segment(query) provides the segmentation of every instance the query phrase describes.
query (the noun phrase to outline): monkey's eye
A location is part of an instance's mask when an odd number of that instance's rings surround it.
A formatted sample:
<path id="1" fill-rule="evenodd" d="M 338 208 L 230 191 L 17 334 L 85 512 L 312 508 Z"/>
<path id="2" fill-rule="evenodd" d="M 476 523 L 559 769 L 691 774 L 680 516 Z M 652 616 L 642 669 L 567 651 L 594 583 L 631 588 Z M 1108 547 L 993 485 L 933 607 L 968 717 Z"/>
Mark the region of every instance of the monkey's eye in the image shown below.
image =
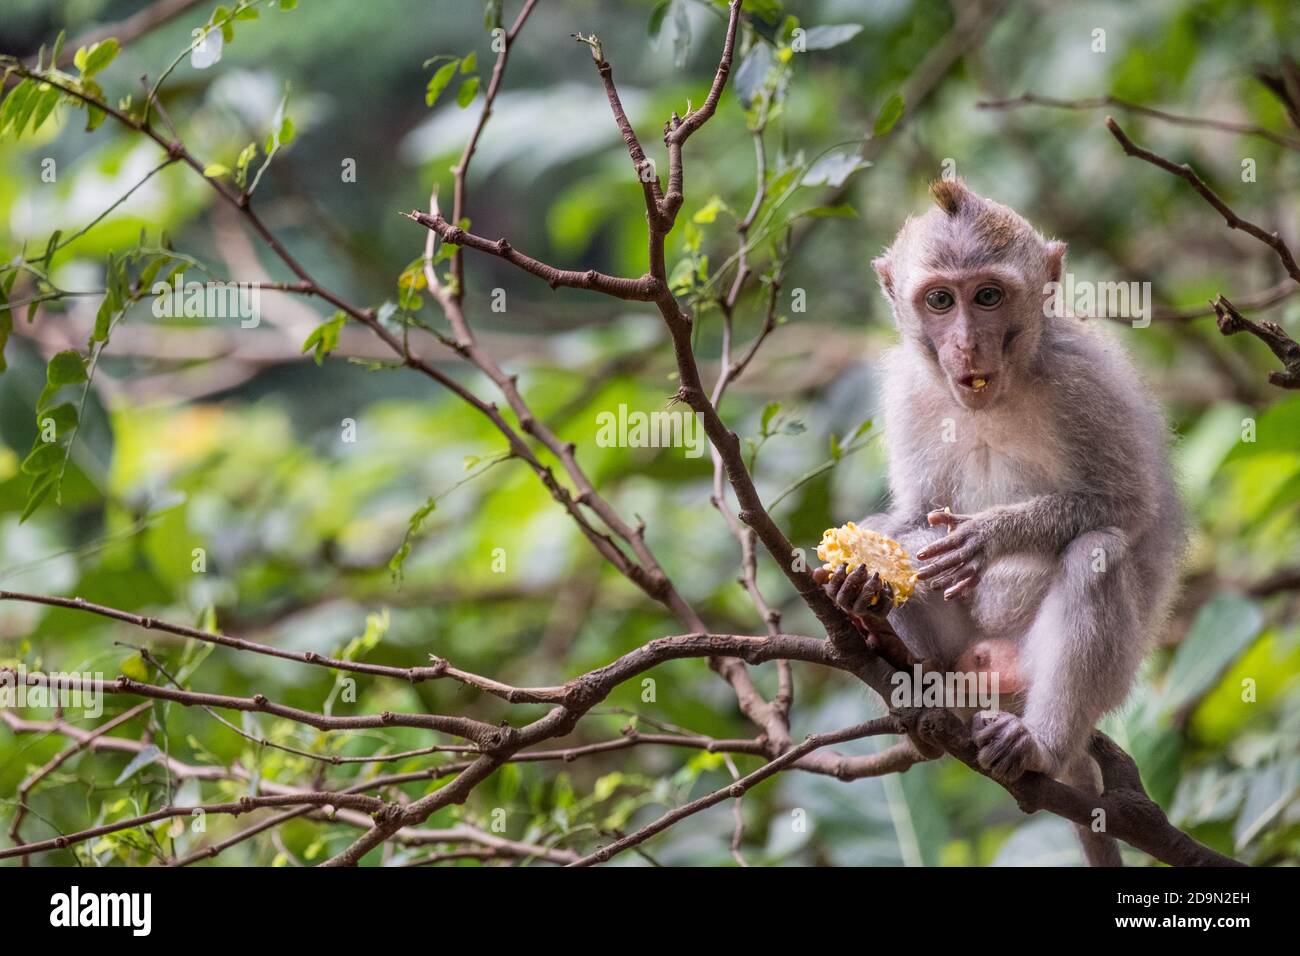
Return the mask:
<path id="1" fill-rule="evenodd" d="M 946 290 L 941 289 L 937 289 L 928 293 L 925 298 L 925 302 L 930 309 L 935 312 L 945 312 L 952 308 L 955 303 L 955 300 L 952 294 Z"/>
<path id="2" fill-rule="evenodd" d="M 976 291 L 974 298 L 974 302 L 979 306 L 985 308 L 992 308 L 998 305 L 1003 299 L 1003 292 L 995 286 L 985 286 Z"/>

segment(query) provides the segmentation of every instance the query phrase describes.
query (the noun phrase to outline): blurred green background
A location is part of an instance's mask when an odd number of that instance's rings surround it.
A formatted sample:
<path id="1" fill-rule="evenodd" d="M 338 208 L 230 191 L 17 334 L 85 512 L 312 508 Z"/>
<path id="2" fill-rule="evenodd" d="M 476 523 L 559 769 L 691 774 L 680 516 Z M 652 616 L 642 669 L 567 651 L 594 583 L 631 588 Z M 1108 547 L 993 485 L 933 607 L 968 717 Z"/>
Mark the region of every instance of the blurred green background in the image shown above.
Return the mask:
<path id="1" fill-rule="evenodd" d="M 257 329 L 219 318 L 155 319 L 145 300 L 117 325 L 95 373 L 61 497 L 19 522 L 32 479 L 18 469 L 37 435 L 33 414 L 52 353 L 85 346 L 100 300 L 86 295 L 15 310 L 0 383 L 0 589 L 72 595 L 187 623 L 214 616 L 222 631 L 290 648 L 333 654 L 370 629 L 364 660 L 411 666 L 432 653 L 512 684 L 555 684 L 682 626 L 604 564 L 523 464 L 490 464 L 505 444 L 488 422 L 414 373 L 365 366 L 384 352 L 354 323 L 318 368 L 300 344 L 332 311 L 317 300 L 266 293 Z M 1300 55 L 1294 2 L 1004 3 L 987 31 L 953 30 L 962 2 L 766 2 L 745 84 L 780 75 L 779 103 L 765 130 L 769 183 L 791 192 L 771 220 L 795 229 L 774 335 L 721 409 L 732 428 L 754 439 L 772 402 L 793 426 L 762 444 L 755 477 L 769 501 L 874 416 L 873 360 L 894 334 L 869 263 L 946 167 L 1071 245 L 1067 266 L 1079 278 L 1150 281 L 1158 307 L 1196 310 L 1217 293 L 1244 299 L 1286 278 L 1268 248 L 1228 228 L 1182 181 L 1122 154 L 1096 109 L 978 109 L 977 102 L 1031 93 L 1068 98 L 1113 95 L 1180 113 L 1257 124 L 1300 139 L 1255 72 Z M 1300 397 L 1266 384 L 1275 360 L 1255 338 L 1219 336 L 1212 317 L 1114 326 L 1170 414 L 1192 533 L 1180 606 L 1125 709 L 1104 725 L 1136 758 L 1151 794 L 1196 838 L 1250 863 L 1292 863 L 1300 845 L 1300 629 L 1296 586 L 1261 586 L 1300 561 Z M 399 299 L 398 276 L 423 250 L 425 231 L 396 213 L 425 206 L 436 182 L 449 215 L 450 174 L 483 101 L 455 102 L 466 77 L 488 78 L 493 58 L 481 1 L 303 0 L 294 11 L 262 8 L 206 70 L 182 60 L 163 88 L 163 105 L 196 156 L 234 169 L 241 148 L 274 132 L 282 96 L 297 133 L 266 170 L 254 203 L 266 222 L 317 279 L 352 302 L 380 308 Z M 667 167 L 658 132 L 672 111 L 703 100 L 721 46 L 722 20 L 713 4 L 542 0 L 521 36 L 469 178 L 471 227 L 561 266 L 637 275 L 645 270 L 644 208 L 589 55 L 568 34 L 597 33 L 649 154 Z M 653 308 L 546 286 L 503 263 L 467 255 L 467 311 L 481 338 L 624 516 L 640 515 L 665 570 L 717 631 L 763 632 L 737 579 L 738 546 L 710 504 L 711 465 L 674 449 L 600 448 L 594 440 L 600 411 L 662 409 L 676 387 L 667 335 Z M 1023 817 L 1002 789 L 948 760 L 857 783 L 788 772 L 744 798 L 744 856 L 757 864 L 1062 864 L 1079 862 L 1068 823 Z M 355 713 L 413 709 L 519 722 L 542 714 L 440 680 L 415 686 L 361 679 L 356 704 L 337 702 L 330 672 L 218 648 L 204 659 L 178 642 L 70 611 L 0 603 L 0 663 L 113 674 L 138 666 L 141 643 L 198 689 Z M 731 779 L 720 756 L 645 746 L 574 762 L 509 765 L 429 824 L 481 823 L 504 807 L 507 835 L 583 850 Z M 0 229 L 6 261 L 84 226 L 161 161 L 157 146 L 108 123 L 86 134 L 84 112 L 62 107 L 33 135 L 0 137 Z M 170 167 L 51 260 L 50 277 L 63 290 L 103 289 L 107 256 L 169 240 L 221 278 L 292 279 L 190 169 Z M 734 87 L 687 151 L 685 212 L 668 248 L 684 287 L 725 263 L 754 190 L 754 147 Z M 1136 141 L 1193 166 L 1241 213 L 1299 243 L 1300 155 L 1264 138 L 1182 127 L 1114 110 Z M 129 767 L 127 755 L 80 754 L 34 792 L 24 835 L 40 839 L 159 807 L 169 787 L 159 764 Z M 653 702 L 636 680 L 618 689 L 571 741 L 613 739 L 631 715 L 721 737 L 753 736 L 729 689 L 698 660 L 658 667 Z M 318 765 L 248 741 L 200 711 L 160 704 L 122 731 L 188 763 L 240 764 L 255 781 L 310 782 Z M 811 550 L 824 528 L 877 510 L 886 493 L 880 447 L 869 438 L 774 509 L 791 540 Z M 28 57 L 66 28 L 70 38 L 139 10 L 140 2 L 7 0 L 0 16 L 0 52 Z M 203 4 L 126 46 L 98 79 L 112 103 L 159 75 L 212 13 Z M 793 734 L 840 728 L 879 710 L 879 703 L 844 675 L 797 664 Z M 318 862 L 355 838 L 355 828 L 300 820 L 224 852 L 212 865 Z M 681 823 L 620 863 L 729 864 L 732 815 L 724 805 Z M 243 729 L 305 750 L 356 755 L 427 747 L 430 734 L 399 730 L 328 735 L 244 714 Z M 0 729 L 0 821 L 8 821 L 19 782 L 63 743 Z M 36 858 L 40 863 L 148 863 L 159 847 L 135 830 Z M 781 575 L 763 559 L 759 581 L 791 633 L 820 633 Z M 782 57 L 791 15 L 804 27 L 857 24 L 842 43 Z M 492 385 L 422 332 L 413 337 L 422 355 L 491 401 Z M 429 57 L 473 53 L 477 62 L 428 107 Z M 325 768 L 329 783 L 448 760 L 445 756 Z M 717 370 L 719 313 L 699 306 L 698 351 L 709 381 Z M 437 498 L 397 578 L 388 569 L 412 516 L 431 495 Z M 919 73 L 955 35 L 967 48 L 912 102 Z M 741 344 L 762 325 L 764 296 L 755 286 L 736 314 Z M 1300 296 L 1251 314 L 1300 330 Z M 248 781 L 203 784 L 204 800 L 246 793 Z M 426 296 L 417 315 L 437 330 L 447 327 Z M 753 671 L 769 695 L 776 677 L 768 664 Z M 211 820 L 209 839 L 247 824 Z M 896 94 L 906 110 L 892 129 L 887 121 Z M 192 571 L 193 548 L 206 550 L 206 572 Z M 845 162 L 865 143 L 872 166 Z M 413 798 L 442 782 L 405 787 Z M 191 781 L 177 801 L 200 799 Z M 10 298 L 33 294 L 25 277 Z"/>

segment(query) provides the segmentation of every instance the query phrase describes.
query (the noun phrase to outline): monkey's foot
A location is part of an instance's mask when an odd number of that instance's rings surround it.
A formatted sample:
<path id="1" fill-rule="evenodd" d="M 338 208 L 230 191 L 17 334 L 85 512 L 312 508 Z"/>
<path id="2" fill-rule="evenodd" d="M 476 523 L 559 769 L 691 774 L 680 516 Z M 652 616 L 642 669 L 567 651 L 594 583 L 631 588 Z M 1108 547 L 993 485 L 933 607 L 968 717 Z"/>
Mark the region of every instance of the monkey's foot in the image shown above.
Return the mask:
<path id="1" fill-rule="evenodd" d="M 976 714 L 972 723 L 973 738 L 978 748 L 978 763 L 998 780 L 1008 783 L 1014 782 L 1028 771 L 1051 772 L 1053 763 L 1047 750 L 1019 716 L 1003 711 L 983 711 Z"/>

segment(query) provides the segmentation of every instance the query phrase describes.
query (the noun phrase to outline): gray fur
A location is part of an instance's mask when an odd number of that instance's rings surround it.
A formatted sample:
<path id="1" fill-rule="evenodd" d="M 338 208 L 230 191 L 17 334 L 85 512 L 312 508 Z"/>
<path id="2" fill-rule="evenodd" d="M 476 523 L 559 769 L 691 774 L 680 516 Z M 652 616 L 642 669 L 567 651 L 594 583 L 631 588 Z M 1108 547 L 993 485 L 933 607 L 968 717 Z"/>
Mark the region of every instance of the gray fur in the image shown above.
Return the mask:
<path id="1" fill-rule="evenodd" d="M 1176 585 L 1184 539 L 1183 517 L 1168 458 L 1169 432 L 1162 414 L 1123 352 L 1103 332 L 1073 317 L 1047 317 L 1042 306 L 1042 286 L 1059 277 L 1063 246 L 1044 239 L 1015 214 L 958 186 L 956 210 L 939 208 L 906 222 L 895 244 L 876 264 L 901 334 L 901 344 L 884 357 L 883 408 L 892 508 L 862 524 L 900 540 L 911 554 L 947 535 L 948 528 L 929 526 L 926 514 L 946 508 L 969 519 L 951 532 L 966 535 L 968 562 L 933 580 L 946 586 L 972 572 L 978 579 L 970 590 L 947 602 L 941 589 L 922 589 L 890 619 L 915 655 L 948 664 L 974 642 L 987 638 L 1014 638 L 1030 683 L 1022 714 L 988 714 L 975 725 L 982 763 L 1006 779 L 1036 769 L 1095 789 L 1094 769 L 1082 750 L 1098 718 L 1124 701 L 1141 661 L 1166 618 Z M 1006 289 L 1006 302 L 996 310 L 980 310 L 963 302 L 985 275 Z M 934 282 L 944 282 L 963 304 L 946 315 L 932 315 L 924 295 Z M 1095 862 L 1117 862 L 1113 841 L 1084 833 L 1086 850 Z M 988 393 L 959 387 L 962 371 L 993 370 Z M 1001 227 L 996 257 L 981 248 L 979 233 L 991 219 Z"/>

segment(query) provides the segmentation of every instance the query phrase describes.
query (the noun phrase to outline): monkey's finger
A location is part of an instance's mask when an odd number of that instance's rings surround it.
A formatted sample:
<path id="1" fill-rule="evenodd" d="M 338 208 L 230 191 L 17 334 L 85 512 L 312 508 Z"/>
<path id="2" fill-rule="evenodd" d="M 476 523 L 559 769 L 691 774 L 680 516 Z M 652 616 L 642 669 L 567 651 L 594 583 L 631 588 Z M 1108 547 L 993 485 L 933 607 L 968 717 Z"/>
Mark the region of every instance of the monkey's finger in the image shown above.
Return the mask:
<path id="1" fill-rule="evenodd" d="M 873 573 L 861 590 L 853 607 L 853 613 L 862 616 L 874 613 L 879 614 L 892 598 L 892 592 L 889 586 L 880 579 L 879 575 Z"/>
<path id="2" fill-rule="evenodd" d="M 971 591 L 978 582 L 978 575 L 973 574 L 964 578 L 944 591 L 944 600 L 949 601 L 962 597 Z"/>
<path id="3" fill-rule="evenodd" d="M 928 560 L 934 557 L 960 548 L 970 540 L 970 532 L 963 529 L 951 533 L 919 550 L 915 556 L 920 560 Z"/>
<path id="4" fill-rule="evenodd" d="M 973 740 L 978 746 L 982 746 L 991 741 L 998 732 L 1001 725 L 1010 716 L 1004 711 L 980 711 L 974 716 L 971 727 Z"/>
<path id="5" fill-rule="evenodd" d="M 978 556 L 978 549 L 972 545 L 968 545 L 953 552 L 941 555 L 928 561 L 917 570 L 918 580 L 926 581 L 973 561 Z"/>
<path id="6" fill-rule="evenodd" d="M 1033 742 L 1027 737 L 1012 737 L 1012 742 L 1005 752 L 999 755 L 988 769 L 997 778 L 1009 783 L 1013 782 L 1023 775 L 1027 767 L 1029 752 Z"/>
<path id="7" fill-rule="evenodd" d="M 997 730 L 992 733 L 990 742 L 982 746 L 978 754 L 978 762 L 983 768 L 992 772 L 1003 764 L 1006 759 L 1011 756 L 1019 738 L 1014 734 L 1006 732 L 1006 727 L 997 724 Z"/>
<path id="8" fill-rule="evenodd" d="M 841 609 L 851 613 L 856 602 L 869 575 L 868 569 L 864 566 L 858 566 L 844 581 L 835 598 L 835 602 Z"/>
<path id="9" fill-rule="evenodd" d="M 847 570 L 842 566 L 823 583 L 823 590 L 832 601 L 834 601 L 840 587 L 847 576 Z"/>
<path id="10" fill-rule="evenodd" d="M 957 514 L 942 509 L 929 512 L 927 515 L 927 522 L 932 526 L 936 526 L 942 524 L 952 528 L 971 519 L 969 515 Z"/>
<path id="11" fill-rule="evenodd" d="M 978 576 L 979 568 L 973 564 L 967 564 L 955 568 L 937 577 L 925 582 L 926 590 L 931 592 L 940 591 L 945 591 L 969 577 Z"/>

